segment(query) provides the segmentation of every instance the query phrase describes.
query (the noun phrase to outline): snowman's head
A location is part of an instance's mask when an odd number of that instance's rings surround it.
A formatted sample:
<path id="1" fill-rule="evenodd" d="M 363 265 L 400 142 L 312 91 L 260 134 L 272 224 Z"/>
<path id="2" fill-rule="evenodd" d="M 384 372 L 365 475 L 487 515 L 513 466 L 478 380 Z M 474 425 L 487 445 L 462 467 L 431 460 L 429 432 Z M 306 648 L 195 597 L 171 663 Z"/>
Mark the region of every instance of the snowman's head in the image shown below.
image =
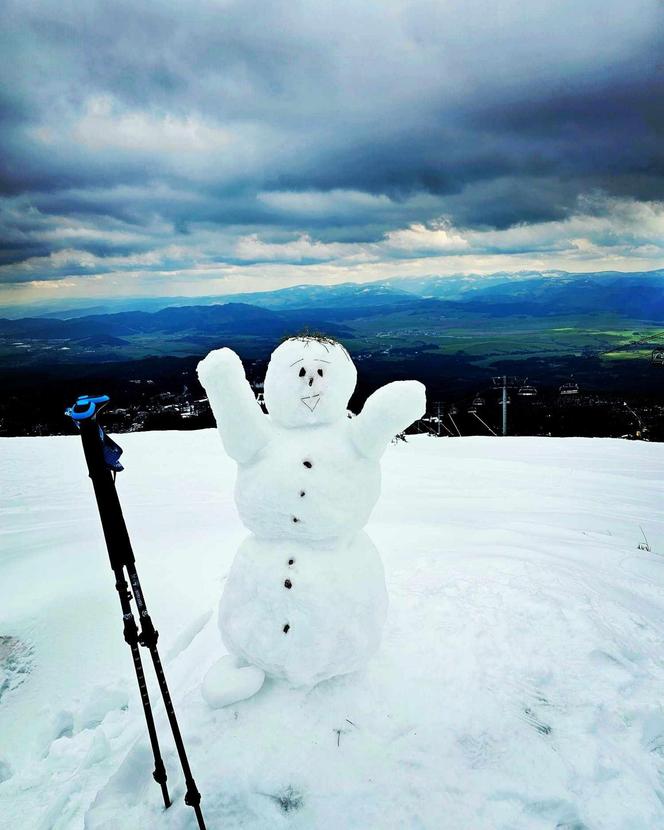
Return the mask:
<path id="1" fill-rule="evenodd" d="M 347 405 L 355 387 L 357 376 L 356 369 L 346 349 L 340 344 L 330 339 L 307 336 L 288 338 L 273 352 L 267 369 L 264 386 L 264 400 L 273 422 L 286 427 L 295 427 L 330 423 L 346 416 Z"/>

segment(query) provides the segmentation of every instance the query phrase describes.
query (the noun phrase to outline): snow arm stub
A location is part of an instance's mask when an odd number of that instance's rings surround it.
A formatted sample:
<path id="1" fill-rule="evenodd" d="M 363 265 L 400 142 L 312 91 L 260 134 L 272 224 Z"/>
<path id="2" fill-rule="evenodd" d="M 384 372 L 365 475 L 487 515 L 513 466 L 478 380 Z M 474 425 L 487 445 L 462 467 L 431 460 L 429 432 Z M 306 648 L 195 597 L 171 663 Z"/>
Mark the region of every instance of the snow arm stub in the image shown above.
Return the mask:
<path id="1" fill-rule="evenodd" d="M 209 353 L 197 366 L 198 377 L 207 394 L 224 447 L 228 455 L 239 463 L 249 462 L 268 442 L 270 435 L 270 424 L 262 411 L 248 382 L 239 356 L 229 348 L 222 348 Z"/>
<path id="2" fill-rule="evenodd" d="M 356 448 L 364 456 L 376 459 L 382 455 L 392 438 L 423 416 L 426 410 L 426 390 L 424 385 L 418 381 L 396 381 L 381 387 L 368 398 L 361 412 L 351 423 L 351 435 Z"/>

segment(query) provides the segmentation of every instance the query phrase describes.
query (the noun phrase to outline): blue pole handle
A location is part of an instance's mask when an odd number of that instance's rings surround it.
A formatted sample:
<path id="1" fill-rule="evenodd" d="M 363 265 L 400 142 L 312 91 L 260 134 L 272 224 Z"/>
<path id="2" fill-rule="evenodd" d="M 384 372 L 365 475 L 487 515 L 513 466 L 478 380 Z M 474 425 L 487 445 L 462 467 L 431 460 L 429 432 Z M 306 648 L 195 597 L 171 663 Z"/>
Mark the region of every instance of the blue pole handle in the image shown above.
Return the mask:
<path id="1" fill-rule="evenodd" d="M 98 406 L 103 405 L 109 402 L 110 398 L 106 395 L 92 397 L 87 395 L 80 396 L 74 405 L 65 410 L 65 415 L 69 416 L 75 421 L 82 421 L 94 416 L 97 410 Z"/>

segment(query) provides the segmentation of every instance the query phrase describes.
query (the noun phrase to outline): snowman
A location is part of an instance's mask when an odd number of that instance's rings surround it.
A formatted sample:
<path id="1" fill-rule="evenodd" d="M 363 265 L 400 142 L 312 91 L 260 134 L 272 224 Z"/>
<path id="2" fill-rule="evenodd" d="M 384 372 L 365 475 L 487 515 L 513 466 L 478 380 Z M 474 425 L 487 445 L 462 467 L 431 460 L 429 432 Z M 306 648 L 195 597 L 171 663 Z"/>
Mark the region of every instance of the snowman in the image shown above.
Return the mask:
<path id="1" fill-rule="evenodd" d="M 356 385 L 357 371 L 345 347 L 330 338 L 305 335 L 287 339 L 272 354 L 265 377 L 264 398 L 269 415 L 264 415 L 251 389 L 238 356 L 228 347 L 213 351 L 198 365 L 198 376 L 208 396 L 226 452 L 238 464 L 235 497 L 239 515 L 251 534 L 239 547 L 225 585 L 219 608 L 219 629 L 229 654 L 213 665 L 203 681 L 202 695 L 214 709 L 250 697 L 261 688 L 266 675 L 282 679 L 293 686 L 312 686 L 328 678 L 361 669 L 378 647 L 387 609 L 384 573 L 378 552 L 363 529 L 380 494 L 380 458 L 393 437 L 425 413 L 425 387 L 417 381 L 390 382 L 369 397 L 357 418 L 349 414 L 346 407 Z"/>

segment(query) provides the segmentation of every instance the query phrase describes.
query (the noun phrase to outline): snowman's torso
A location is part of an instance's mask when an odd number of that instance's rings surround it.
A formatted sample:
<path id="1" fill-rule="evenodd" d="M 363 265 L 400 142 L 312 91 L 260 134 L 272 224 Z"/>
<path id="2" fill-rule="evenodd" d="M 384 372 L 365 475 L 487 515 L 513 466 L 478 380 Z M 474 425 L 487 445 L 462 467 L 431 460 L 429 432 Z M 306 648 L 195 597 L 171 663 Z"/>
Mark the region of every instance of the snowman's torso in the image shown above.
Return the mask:
<path id="1" fill-rule="evenodd" d="M 239 465 L 235 493 L 235 498 L 242 521 L 256 535 L 265 539 L 289 539 L 302 542 L 320 542 L 333 544 L 341 538 L 348 538 L 364 527 L 377 500 L 380 490 L 380 468 L 378 462 L 361 456 L 352 442 L 350 434 L 350 419 L 345 417 L 334 423 L 316 426 L 287 428 L 272 424 L 272 438 L 252 462 Z"/>

